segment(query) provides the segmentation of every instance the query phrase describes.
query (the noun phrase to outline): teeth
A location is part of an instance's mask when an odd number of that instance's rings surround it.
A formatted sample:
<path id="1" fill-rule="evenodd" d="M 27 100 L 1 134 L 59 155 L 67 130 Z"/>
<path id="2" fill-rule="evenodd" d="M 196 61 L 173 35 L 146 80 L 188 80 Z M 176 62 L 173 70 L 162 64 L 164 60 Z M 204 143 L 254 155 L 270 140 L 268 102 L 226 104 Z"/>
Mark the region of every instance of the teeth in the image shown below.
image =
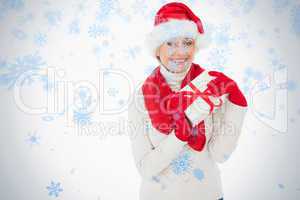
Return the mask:
<path id="1" fill-rule="evenodd" d="M 185 62 L 187 60 L 185 59 L 180 59 L 176 60 L 172 60 L 175 62 Z"/>

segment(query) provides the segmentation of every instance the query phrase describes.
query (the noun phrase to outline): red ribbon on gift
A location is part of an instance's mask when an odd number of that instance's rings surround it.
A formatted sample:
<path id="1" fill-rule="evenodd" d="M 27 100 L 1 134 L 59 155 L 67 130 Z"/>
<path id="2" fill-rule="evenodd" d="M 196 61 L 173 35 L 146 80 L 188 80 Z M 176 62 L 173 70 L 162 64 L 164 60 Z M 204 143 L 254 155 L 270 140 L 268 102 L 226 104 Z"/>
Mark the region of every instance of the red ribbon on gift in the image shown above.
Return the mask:
<path id="1" fill-rule="evenodd" d="M 214 96 L 208 88 L 202 92 L 191 82 L 187 84 L 191 87 L 191 89 L 194 91 L 182 91 L 183 95 L 189 95 L 191 96 L 191 100 L 192 102 L 198 98 L 200 97 L 201 98 L 210 106 L 210 113 L 212 113 L 212 112 L 215 107 L 222 107 L 220 106 L 224 103 L 223 102 L 221 98 L 219 98 L 219 104 L 214 104 L 209 98 L 209 96 Z"/>

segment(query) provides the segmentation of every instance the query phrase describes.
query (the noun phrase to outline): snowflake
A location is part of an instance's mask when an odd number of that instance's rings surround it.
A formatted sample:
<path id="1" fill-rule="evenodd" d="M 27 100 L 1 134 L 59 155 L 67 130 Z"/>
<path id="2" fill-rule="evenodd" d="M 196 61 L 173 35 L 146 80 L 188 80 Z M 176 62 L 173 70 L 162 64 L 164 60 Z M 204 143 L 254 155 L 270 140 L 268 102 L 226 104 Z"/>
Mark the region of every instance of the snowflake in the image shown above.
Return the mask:
<path id="1" fill-rule="evenodd" d="M 61 187 L 61 186 L 59 182 L 57 183 L 56 183 L 53 181 L 51 181 L 51 184 L 45 188 L 48 190 L 48 195 L 51 196 L 58 197 L 60 192 L 64 191 L 63 190 Z"/>
<path id="2" fill-rule="evenodd" d="M 193 170 L 193 174 L 196 179 L 200 181 L 204 179 L 204 174 L 203 170 L 202 170 L 198 168 L 197 168 Z"/>
<path id="3" fill-rule="evenodd" d="M 213 48 L 209 53 L 208 62 L 209 60 L 210 65 L 215 66 L 222 66 L 226 64 L 228 60 L 228 56 L 231 55 L 230 49 L 228 48 Z"/>
<path id="4" fill-rule="evenodd" d="M 78 19 L 74 19 L 69 25 L 69 34 L 76 34 L 80 33 L 80 32 L 79 20 Z"/>
<path id="5" fill-rule="evenodd" d="M 298 6 L 292 9 L 291 19 L 292 29 L 294 33 L 298 36 L 300 36 L 300 6 Z"/>
<path id="6" fill-rule="evenodd" d="M 55 11 L 48 11 L 43 15 L 45 16 L 47 20 L 49 25 L 54 26 L 59 24 L 59 22 L 61 22 L 62 15 L 61 11 L 57 10 Z"/>
<path id="7" fill-rule="evenodd" d="M 171 162 L 171 164 L 172 170 L 175 174 L 180 175 L 187 172 L 190 169 L 191 165 L 191 161 L 190 156 L 192 156 L 188 153 L 186 152 L 180 155 L 175 159 Z"/>
<path id="8" fill-rule="evenodd" d="M 35 54 L 31 54 L 19 57 L 18 57 L 11 63 L 6 64 L 6 66 L 2 68 L 1 72 L 0 73 L 0 85 L 4 85 L 8 87 L 9 90 L 13 87 L 20 76 L 30 70 L 40 70 L 46 64 L 42 59 L 36 52 Z M 26 79 L 21 82 L 21 86 L 22 85 L 26 83 L 26 80 L 28 84 L 32 83 L 33 79 L 32 80 L 33 76 L 27 76 Z M 43 81 L 47 80 L 47 75 L 42 75 L 38 74 L 40 75 L 36 75 L 39 79 Z"/>
<path id="9" fill-rule="evenodd" d="M 40 138 L 36 133 L 36 131 L 32 133 L 28 133 L 28 138 L 27 136 L 26 143 L 27 141 L 30 145 L 31 146 L 39 144 L 40 140 Z"/>
<path id="10" fill-rule="evenodd" d="M 45 34 L 41 33 L 37 33 L 34 37 L 34 43 L 39 46 L 44 46 L 46 44 L 47 40 L 47 36 Z"/>
<path id="11" fill-rule="evenodd" d="M 229 34 L 230 30 L 230 24 L 223 24 L 215 28 L 212 35 L 212 41 L 218 46 L 228 46 L 231 41 L 234 41 L 235 38 L 234 38 Z"/>
<path id="12" fill-rule="evenodd" d="M 98 10 L 96 15 L 97 15 L 96 19 L 101 22 L 102 22 L 113 13 L 114 9 L 114 1 L 112 0 L 100 0 L 100 7 L 98 9 L 100 10 Z"/>
<path id="13" fill-rule="evenodd" d="M 93 24 L 95 25 L 90 26 L 88 32 L 90 37 L 95 38 L 99 37 L 100 36 L 106 35 L 108 33 L 108 29 L 105 27 L 98 24 Z"/>

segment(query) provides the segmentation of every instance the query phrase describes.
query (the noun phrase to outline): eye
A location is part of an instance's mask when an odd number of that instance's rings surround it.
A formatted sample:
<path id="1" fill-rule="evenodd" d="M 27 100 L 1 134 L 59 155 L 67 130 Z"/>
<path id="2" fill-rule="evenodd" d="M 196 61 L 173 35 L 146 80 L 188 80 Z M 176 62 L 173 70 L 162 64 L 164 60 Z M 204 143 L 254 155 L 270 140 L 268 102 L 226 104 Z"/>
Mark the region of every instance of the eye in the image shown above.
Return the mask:
<path id="1" fill-rule="evenodd" d="M 194 43 L 190 40 L 186 40 L 182 43 L 186 46 L 190 46 Z"/>
<path id="2" fill-rule="evenodd" d="M 173 43 L 169 41 L 167 43 L 168 46 L 173 46 Z"/>

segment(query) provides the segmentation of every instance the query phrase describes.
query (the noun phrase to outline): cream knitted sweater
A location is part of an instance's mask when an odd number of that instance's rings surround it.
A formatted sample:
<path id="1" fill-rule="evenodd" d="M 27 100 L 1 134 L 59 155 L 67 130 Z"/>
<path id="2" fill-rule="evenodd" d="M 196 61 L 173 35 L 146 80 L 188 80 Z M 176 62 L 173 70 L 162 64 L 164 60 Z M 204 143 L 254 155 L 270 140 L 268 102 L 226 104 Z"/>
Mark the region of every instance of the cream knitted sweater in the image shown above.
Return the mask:
<path id="1" fill-rule="evenodd" d="M 175 135 L 173 130 L 168 136 L 159 132 L 151 125 L 151 121 L 145 107 L 141 87 L 134 94 L 135 98 L 134 102 L 129 106 L 128 115 L 129 122 L 133 128 L 131 128 L 130 138 L 132 147 L 132 152 L 137 169 L 142 179 L 139 196 L 141 200 L 216 200 L 223 197 L 223 193 L 219 168 L 216 162 L 221 163 L 225 162 L 236 148 L 241 131 L 242 125 L 247 108 L 238 106 L 228 101 L 224 104 L 224 112 L 217 110 L 204 120 L 206 128 L 206 143 L 204 149 L 200 152 L 196 151 L 189 147 L 186 143 L 179 140 Z M 161 73 L 165 78 L 172 90 L 179 90 L 181 82 L 187 72 L 175 75 L 160 67 Z M 226 126 L 234 129 L 234 134 L 226 132 Z"/>

